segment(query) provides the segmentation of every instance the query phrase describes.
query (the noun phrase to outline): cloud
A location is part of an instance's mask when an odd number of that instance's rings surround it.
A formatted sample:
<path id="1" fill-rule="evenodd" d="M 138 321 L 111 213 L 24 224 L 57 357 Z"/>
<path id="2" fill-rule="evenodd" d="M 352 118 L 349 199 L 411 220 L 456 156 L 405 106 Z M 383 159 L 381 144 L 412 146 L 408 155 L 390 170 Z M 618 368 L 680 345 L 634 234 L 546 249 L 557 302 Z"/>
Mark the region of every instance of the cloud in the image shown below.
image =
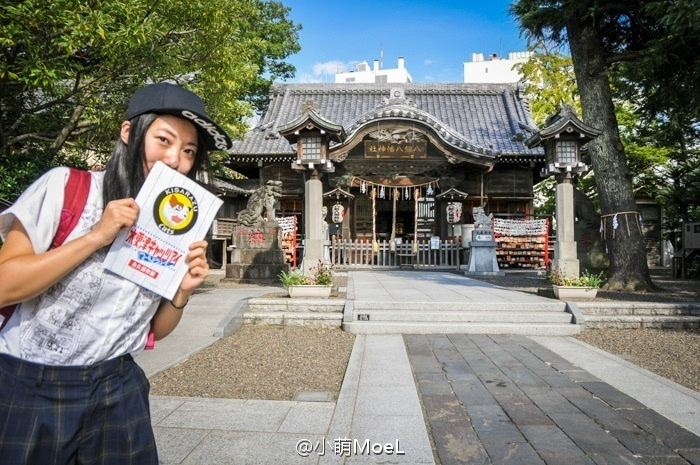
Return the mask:
<path id="1" fill-rule="evenodd" d="M 323 82 L 323 78 L 307 73 L 303 73 L 299 75 L 298 80 L 299 78 L 299 83 L 318 83 Z"/>
<path id="2" fill-rule="evenodd" d="M 427 66 L 429 66 L 433 64 L 434 62 L 434 60 L 430 59 L 425 59 L 424 61 L 424 65 Z"/>
<path id="3" fill-rule="evenodd" d="M 330 74 L 332 75 L 346 71 L 355 70 L 357 65 L 360 61 L 352 61 L 344 62 L 340 60 L 331 60 L 324 63 L 318 63 L 314 64 L 313 68 L 313 72 L 314 76 L 318 76 Z"/>
<path id="4" fill-rule="evenodd" d="M 431 75 L 425 75 L 424 78 L 425 81 L 435 81 L 435 78 Z"/>

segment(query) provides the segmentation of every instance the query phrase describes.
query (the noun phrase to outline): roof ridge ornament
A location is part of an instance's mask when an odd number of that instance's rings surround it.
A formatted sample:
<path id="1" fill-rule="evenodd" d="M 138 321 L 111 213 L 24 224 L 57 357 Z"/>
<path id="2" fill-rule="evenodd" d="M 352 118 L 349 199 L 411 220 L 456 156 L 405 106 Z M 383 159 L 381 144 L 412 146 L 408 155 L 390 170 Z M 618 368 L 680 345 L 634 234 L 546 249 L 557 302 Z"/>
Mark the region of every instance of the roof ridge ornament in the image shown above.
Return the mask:
<path id="1" fill-rule="evenodd" d="M 312 111 L 320 114 L 320 110 L 318 106 L 315 101 L 311 99 L 308 99 L 302 104 L 301 109 L 301 114 L 303 114 L 309 111 Z"/>
<path id="2" fill-rule="evenodd" d="M 416 108 L 418 108 L 417 104 L 405 96 L 405 90 L 400 87 L 395 87 L 390 90 L 389 97 L 382 98 L 381 103 L 377 107 L 377 108 L 390 106 L 395 105 L 401 105 Z"/>

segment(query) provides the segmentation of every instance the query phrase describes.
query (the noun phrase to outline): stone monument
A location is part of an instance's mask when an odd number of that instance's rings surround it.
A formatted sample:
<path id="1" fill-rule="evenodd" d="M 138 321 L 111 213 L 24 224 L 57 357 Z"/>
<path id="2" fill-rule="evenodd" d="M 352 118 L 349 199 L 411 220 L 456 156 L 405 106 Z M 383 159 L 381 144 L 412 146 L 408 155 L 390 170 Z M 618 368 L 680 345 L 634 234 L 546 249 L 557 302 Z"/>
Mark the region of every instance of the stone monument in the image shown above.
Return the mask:
<path id="1" fill-rule="evenodd" d="M 484 211 L 483 207 L 476 207 L 472 209 L 475 222 L 473 231 L 470 251 L 468 268 L 464 275 L 504 275 L 505 273 L 500 271 L 498 265 L 496 251 L 497 244 L 494 239 L 493 226 L 493 214 L 487 216 Z"/>
<path id="2" fill-rule="evenodd" d="M 250 197 L 247 204 L 247 208 L 238 214 L 238 226 L 234 231 L 232 241 L 235 247 L 232 253 L 232 263 L 226 266 L 225 280 L 238 282 L 261 283 L 275 283 L 279 281 L 279 275 L 282 271 L 289 272 L 289 266 L 286 262 L 284 250 L 281 246 L 282 242 L 282 232 L 275 218 L 275 207 L 282 193 L 282 183 L 278 181 L 268 181 L 265 186 L 258 188 Z"/>

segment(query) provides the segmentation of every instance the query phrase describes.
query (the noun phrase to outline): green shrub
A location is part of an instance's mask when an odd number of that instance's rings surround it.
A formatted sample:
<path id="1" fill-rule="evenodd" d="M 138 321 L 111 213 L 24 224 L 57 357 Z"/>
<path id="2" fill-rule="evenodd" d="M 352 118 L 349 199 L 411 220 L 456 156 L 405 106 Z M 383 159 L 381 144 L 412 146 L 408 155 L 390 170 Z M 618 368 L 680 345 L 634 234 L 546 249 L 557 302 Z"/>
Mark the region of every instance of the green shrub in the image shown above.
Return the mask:
<path id="1" fill-rule="evenodd" d="M 598 288 L 604 283 L 604 273 L 602 272 L 595 274 L 589 273 L 586 269 L 582 272 L 580 277 L 572 276 L 567 275 L 557 268 L 550 271 L 547 277 L 553 285 L 562 286 L 566 286 L 589 287 Z"/>

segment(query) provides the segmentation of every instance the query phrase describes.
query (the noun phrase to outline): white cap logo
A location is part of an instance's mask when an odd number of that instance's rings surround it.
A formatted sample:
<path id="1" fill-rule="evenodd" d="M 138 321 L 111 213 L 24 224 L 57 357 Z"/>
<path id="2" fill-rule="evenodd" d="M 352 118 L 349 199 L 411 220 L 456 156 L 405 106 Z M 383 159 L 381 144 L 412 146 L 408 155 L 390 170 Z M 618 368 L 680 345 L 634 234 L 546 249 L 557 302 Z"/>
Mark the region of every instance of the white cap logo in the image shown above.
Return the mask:
<path id="1" fill-rule="evenodd" d="M 219 130 L 215 125 L 211 123 L 206 121 L 197 115 L 187 110 L 183 110 L 182 115 L 198 125 L 199 126 L 207 131 L 207 133 L 213 137 L 215 144 L 216 148 L 220 150 L 225 150 L 228 148 L 227 139 L 226 135 L 222 134 Z"/>

